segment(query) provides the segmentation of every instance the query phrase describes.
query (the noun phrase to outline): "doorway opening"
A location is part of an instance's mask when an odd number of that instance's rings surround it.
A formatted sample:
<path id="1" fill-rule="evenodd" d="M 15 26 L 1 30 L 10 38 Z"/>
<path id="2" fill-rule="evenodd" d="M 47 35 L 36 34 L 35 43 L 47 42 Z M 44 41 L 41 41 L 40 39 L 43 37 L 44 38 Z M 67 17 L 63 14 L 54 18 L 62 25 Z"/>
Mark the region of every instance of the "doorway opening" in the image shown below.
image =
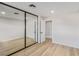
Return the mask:
<path id="1" fill-rule="evenodd" d="M 51 41 L 52 41 L 52 21 L 46 21 L 45 24 L 45 39 Z"/>

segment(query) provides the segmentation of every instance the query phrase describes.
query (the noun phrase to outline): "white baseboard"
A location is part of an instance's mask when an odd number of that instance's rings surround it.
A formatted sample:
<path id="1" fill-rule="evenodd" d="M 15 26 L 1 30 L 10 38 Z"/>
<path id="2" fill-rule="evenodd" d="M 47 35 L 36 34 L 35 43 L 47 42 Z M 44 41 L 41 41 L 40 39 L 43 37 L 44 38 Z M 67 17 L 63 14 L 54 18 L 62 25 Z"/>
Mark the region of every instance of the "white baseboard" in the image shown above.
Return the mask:
<path id="1" fill-rule="evenodd" d="M 79 50 L 79 45 L 71 44 L 66 43 L 62 42 L 53 41 L 52 43 L 54 43 L 66 46 L 74 48 L 78 48 Z"/>

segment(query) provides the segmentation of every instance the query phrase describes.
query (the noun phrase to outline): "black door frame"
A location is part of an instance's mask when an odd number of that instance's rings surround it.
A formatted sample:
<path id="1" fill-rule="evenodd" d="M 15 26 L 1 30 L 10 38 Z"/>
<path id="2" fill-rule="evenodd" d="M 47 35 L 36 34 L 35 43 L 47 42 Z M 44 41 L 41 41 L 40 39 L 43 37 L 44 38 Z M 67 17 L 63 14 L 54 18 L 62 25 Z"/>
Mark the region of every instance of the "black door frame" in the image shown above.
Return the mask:
<path id="1" fill-rule="evenodd" d="M 1 4 L 8 7 L 18 10 L 24 12 L 24 48 L 20 49 L 19 50 L 12 53 L 6 56 L 9 56 L 16 53 L 20 51 L 33 45 L 37 43 L 38 41 L 38 15 L 36 15 L 32 13 L 26 11 L 13 6 L 7 4 L 3 2 L 0 2 L 0 4 Z M 27 16 L 26 18 L 27 14 L 27 13 L 37 17 L 37 42 L 32 44 L 28 46 L 26 46 L 26 24 Z"/>

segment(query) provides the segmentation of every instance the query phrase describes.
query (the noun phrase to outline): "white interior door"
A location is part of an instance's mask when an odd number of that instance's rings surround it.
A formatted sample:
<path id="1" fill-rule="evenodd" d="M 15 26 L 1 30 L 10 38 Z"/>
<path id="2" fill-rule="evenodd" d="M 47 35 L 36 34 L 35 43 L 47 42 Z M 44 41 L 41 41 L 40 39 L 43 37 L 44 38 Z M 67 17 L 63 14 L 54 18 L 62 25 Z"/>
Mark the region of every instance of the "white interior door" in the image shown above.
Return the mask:
<path id="1" fill-rule="evenodd" d="M 40 22 L 40 42 L 46 41 L 45 40 L 45 22 L 46 21 L 42 20 Z"/>

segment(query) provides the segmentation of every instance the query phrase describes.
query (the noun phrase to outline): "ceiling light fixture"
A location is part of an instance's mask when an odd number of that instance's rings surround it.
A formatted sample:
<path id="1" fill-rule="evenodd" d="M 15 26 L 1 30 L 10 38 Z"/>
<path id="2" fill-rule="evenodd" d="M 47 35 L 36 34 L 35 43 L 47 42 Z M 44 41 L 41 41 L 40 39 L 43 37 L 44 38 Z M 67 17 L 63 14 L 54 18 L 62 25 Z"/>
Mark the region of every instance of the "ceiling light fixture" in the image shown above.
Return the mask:
<path id="1" fill-rule="evenodd" d="M 3 11 L 0 13 L 3 14 L 3 15 L 7 13 Z"/>
<path id="2" fill-rule="evenodd" d="M 51 11 L 52 15 L 54 12 L 52 9 Z"/>

